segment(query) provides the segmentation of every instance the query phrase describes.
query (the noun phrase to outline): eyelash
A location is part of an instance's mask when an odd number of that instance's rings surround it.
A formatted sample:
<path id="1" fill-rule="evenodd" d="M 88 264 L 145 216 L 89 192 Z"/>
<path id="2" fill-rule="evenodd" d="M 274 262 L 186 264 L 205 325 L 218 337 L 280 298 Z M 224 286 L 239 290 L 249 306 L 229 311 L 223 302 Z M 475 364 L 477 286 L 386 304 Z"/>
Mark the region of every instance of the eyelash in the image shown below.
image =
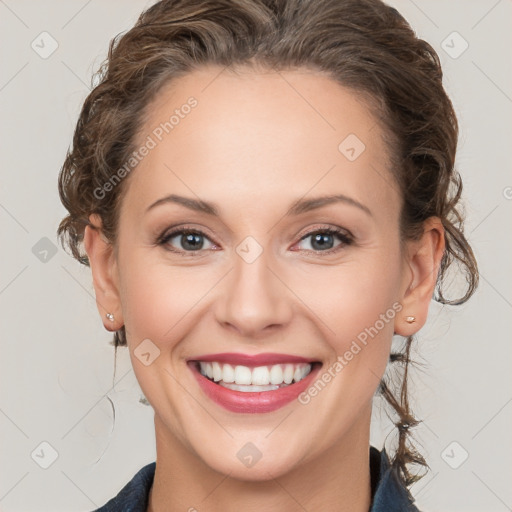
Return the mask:
<path id="1" fill-rule="evenodd" d="M 298 242 L 300 242 L 314 235 L 319 234 L 336 235 L 342 243 L 334 248 L 320 251 L 310 250 L 306 250 L 304 252 L 325 255 L 329 255 L 337 252 L 345 247 L 352 245 L 354 241 L 353 236 L 340 228 L 327 227 L 323 228 L 317 228 L 303 235 Z M 163 233 L 157 240 L 157 245 L 166 246 L 170 240 L 178 235 L 187 235 L 192 234 L 199 235 L 208 239 L 210 238 L 205 233 L 200 230 L 184 227 L 182 227 L 171 231 Z M 188 251 L 178 250 L 169 246 L 165 248 L 167 250 L 184 257 L 197 257 L 202 255 L 203 249 L 196 251 Z"/>

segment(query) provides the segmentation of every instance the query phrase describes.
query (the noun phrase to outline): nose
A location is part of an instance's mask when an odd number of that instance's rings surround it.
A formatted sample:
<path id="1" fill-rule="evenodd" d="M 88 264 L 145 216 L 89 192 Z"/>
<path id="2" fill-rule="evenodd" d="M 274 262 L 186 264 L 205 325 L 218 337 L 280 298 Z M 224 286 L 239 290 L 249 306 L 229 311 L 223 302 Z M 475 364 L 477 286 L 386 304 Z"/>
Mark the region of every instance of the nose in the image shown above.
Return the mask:
<path id="1" fill-rule="evenodd" d="M 224 288 L 221 295 L 216 302 L 215 316 L 220 325 L 227 329 L 235 331 L 238 335 L 248 338 L 257 339 L 268 335 L 269 331 L 278 329 L 289 323 L 292 315 L 292 306 L 291 293 L 277 272 L 270 267 L 264 252 L 254 261 L 249 263 L 237 255 L 235 255 L 234 267 L 224 282 Z"/>

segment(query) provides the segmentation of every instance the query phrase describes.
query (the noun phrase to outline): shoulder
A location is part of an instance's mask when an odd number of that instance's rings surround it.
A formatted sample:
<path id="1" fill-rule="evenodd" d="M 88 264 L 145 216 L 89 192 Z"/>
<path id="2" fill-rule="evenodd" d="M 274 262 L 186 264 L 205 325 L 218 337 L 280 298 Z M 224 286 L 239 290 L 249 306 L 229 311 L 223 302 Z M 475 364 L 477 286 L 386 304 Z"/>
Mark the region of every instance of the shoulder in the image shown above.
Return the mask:
<path id="1" fill-rule="evenodd" d="M 380 451 L 373 447 L 370 447 L 370 464 L 372 484 L 372 495 L 373 497 L 370 512 L 420 512 L 414 503 L 414 500 L 397 472 L 391 467 L 390 462 L 385 450 Z"/>
<path id="2" fill-rule="evenodd" d="M 148 503 L 149 494 L 153 481 L 156 465 L 155 461 L 141 468 L 125 486 L 121 490 L 118 494 L 104 505 L 93 512 L 146 512 Z"/>

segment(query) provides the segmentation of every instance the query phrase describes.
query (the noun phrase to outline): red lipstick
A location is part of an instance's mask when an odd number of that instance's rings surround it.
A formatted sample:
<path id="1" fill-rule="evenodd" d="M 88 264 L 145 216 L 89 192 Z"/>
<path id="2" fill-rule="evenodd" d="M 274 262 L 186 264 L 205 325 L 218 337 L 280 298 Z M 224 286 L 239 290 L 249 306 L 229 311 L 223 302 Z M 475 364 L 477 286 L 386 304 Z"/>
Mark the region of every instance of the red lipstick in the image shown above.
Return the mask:
<path id="1" fill-rule="evenodd" d="M 227 363 L 233 365 L 242 365 L 252 367 L 290 363 L 310 363 L 315 361 L 312 359 L 307 359 L 303 357 L 291 355 L 275 353 L 262 353 L 254 355 L 251 355 L 239 353 L 219 353 L 215 354 L 211 354 L 198 356 L 193 359 L 195 361 L 211 362 L 216 361 L 220 363 Z"/>
<path id="2" fill-rule="evenodd" d="M 188 366 L 192 371 L 200 387 L 207 397 L 222 407 L 232 412 L 253 414 L 271 412 L 283 407 L 298 398 L 299 394 L 308 388 L 314 381 L 322 365 L 317 361 L 298 356 L 293 356 L 284 354 L 266 353 L 255 355 L 251 355 L 236 353 L 220 353 L 198 356 L 188 361 Z M 233 366 L 240 365 L 249 367 L 268 366 L 290 363 L 308 363 L 312 365 L 310 373 L 300 380 L 274 390 L 253 392 L 236 391 L 223 386 L 202 375 L 199 369 L 199 361 L 204 362 L 215 362 L 229 364 Z"/>

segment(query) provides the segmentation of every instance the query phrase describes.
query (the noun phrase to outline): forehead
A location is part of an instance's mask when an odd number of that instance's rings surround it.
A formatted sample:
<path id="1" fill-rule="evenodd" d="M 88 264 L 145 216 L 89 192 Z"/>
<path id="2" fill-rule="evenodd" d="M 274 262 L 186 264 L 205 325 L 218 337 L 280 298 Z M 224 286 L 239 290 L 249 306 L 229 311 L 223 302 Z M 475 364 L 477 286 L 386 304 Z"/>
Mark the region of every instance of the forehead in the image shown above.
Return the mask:
<path id="1" fill-rule="evenodd" d="M 127 194 L 141 208 L 164 194 L 180 191 L 206 199 L 211 197 L 221 204 L 245 204 L 247 208 L 266 197 L 289 202 L 310 192 L 314 195 L 336 190 L 362 202 L 379 203 L 397 203 L 396 190 L 389 169 L 388 149 L 382 138 L 382 129 L 361 96 L 342 86 L 324 74 L 307 70 L 273 72 L 244 69 L 234 71 L 216 67 L 198 69 L 174 80 L 160 91 L 148 108 L 138 138 L 139 146 L 152 139 L 151 148 L 132 173 Z"/>

